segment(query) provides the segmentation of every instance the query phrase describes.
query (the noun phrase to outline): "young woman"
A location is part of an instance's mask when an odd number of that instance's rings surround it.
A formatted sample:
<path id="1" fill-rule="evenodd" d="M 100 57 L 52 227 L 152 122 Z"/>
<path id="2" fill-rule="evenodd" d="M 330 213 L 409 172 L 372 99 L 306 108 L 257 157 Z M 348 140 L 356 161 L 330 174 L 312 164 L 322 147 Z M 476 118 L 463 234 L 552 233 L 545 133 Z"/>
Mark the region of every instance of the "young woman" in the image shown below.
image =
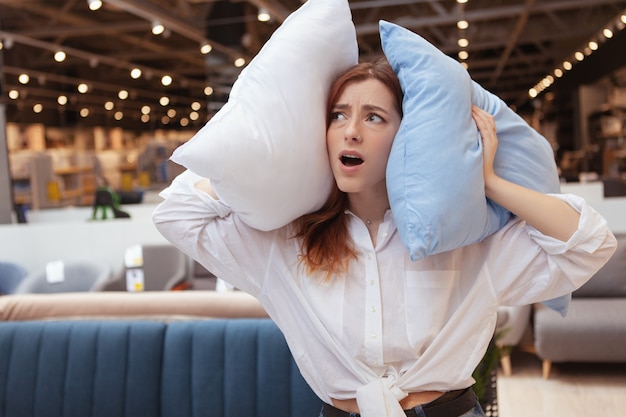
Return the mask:
<path id="1" fill-rule="evenodd" d="M 387 196 L 385 170 L 390 149 L 402 117 L 402 90 L 389 64 L 383 60 L 354 66 L 337 79 L 329 94 L 327 141 L 328 156 L 337 185 L 323 208 L 271 233 L 252 229 L 214 195 L 209 181 L 186 171 L 161 194 L 167 199 L 155 210 L 154 223 L 170 241 L 221 278 L 257 297 L 283 332 L 304 378 L 325 404 L 321 415 L 325 417 L 361 415 L 365 417 L 402 416 L 479 416 L 484 415 L 471 390 L 473 371 L 483 356 L 495 329 L 497 308 L 501 305 L 523 305 L 561 296 L 581 286 L 613 253 L 616 243 L 603 218 L 578 197 L 571 195 L 544 195 L 502 180 L 492 170 L 497 144 L 493 117 L 477 108 L 472 115 L 483 138 L 485 195 L 517 215 L 504 228 L 481 242 L 412 262 L 398 235 Z"/>

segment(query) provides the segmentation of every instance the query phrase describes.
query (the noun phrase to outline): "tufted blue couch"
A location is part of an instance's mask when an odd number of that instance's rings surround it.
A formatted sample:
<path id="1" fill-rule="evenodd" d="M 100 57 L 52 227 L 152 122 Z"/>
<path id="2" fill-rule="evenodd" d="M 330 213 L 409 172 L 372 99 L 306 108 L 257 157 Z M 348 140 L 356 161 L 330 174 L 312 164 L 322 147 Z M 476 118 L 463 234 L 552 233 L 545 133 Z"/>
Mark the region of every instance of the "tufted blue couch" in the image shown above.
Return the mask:
<path id="1" fill-rule="evenodd" d="M 272 320 L 264 318 L 246 319 L 208 319 L 165 322 L 154 320 L 77 320 L 0 322 L 0 416 L 5 417 L 214 417 L 263 417 L 318 416 L 322 404 L 301 377 L 282 335 Z"/>

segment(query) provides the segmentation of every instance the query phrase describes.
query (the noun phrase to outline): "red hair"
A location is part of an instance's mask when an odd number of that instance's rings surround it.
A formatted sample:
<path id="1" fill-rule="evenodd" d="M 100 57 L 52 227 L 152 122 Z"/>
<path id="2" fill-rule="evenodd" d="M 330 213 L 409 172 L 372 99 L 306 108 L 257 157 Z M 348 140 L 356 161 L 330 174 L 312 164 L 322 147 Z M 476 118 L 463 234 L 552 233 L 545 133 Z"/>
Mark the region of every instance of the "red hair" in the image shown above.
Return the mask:
<path id="1" fill-rule="evenodd" d="M 350 259 L 357 259 L 357 254 L 348 231 L 348 219 L 344 212 L 348 207 L 348 201 L 347 194 L 339 190 L 335 185 L 323 207 L 316 212 L 302 216 L 296 222 L 296 237 L 302 240 L 302 253 L 300 261 L 305 265 L 308 274 L 320 271 L 325 272 L 325 279 L 330 279 L 332 274 L 346 272 Z M 373 61 L 360 63 L 350 68 L 338 76 L 330 88 L 327 104 L 327 123 L 329 123 L 332 109 L 339 98 L 349 84 L 374 79 L 380 81 L 389 88 L 395 98 L 395 108 L 401 116 L 403 94 L 398 78 L 385 58 L 381 57 Z"/>

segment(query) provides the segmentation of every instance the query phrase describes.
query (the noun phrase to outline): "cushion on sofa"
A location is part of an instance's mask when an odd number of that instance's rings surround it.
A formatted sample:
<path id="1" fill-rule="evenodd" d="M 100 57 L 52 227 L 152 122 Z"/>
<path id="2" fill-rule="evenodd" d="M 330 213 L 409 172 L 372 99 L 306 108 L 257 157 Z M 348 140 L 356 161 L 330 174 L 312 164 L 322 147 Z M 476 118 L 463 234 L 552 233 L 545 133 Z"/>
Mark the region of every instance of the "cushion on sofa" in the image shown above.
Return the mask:
<path id="1" fill-rule="evenodd" d="M 599 271 L 583 286 L 573 293 L 574 297 L 626 297 L 626 234 L 616 234 L 618 245 L 615 253 Z"/>
<path id="2" fill-rule="evenodd" d="M 0 322 L 0 401 L 3 417 L 30 416 L 62 417 L 69 416 L 117 416 L 154 417 L 160 415 L 159 403 L 154 399 L 160 397 L 162 350 L 165 324 L 156 322 L 109 322 L 105 323 L 79 321 L 75 322 Z"/>
<path id="3" fill-rule="evenodd" d="M 156 319 L 221 317 L 226 318 L 267 318 L 267 313 L 256 298 L 242 291 L 221 293 L 213 291 L 162 291 L 131 293 L 127 292 L 105 292 L 9 295 L 0 297 L 0 321 L 15 321 L 48 319 L 107 318 L 151 318 Z"/>
<path id="4" fill-rule="evenodd" d="M 269 319 L 237 319 L 171 323 L 168 328 L 165 344 L 166 353 L 163 371 L 163 417 L 207 417 L 211 415 L 234 416 L 266 416 L 281 417 L 318 415 L 322 404 L 304 381 L 292 357 L 282 334 L 274 322 Z"/>

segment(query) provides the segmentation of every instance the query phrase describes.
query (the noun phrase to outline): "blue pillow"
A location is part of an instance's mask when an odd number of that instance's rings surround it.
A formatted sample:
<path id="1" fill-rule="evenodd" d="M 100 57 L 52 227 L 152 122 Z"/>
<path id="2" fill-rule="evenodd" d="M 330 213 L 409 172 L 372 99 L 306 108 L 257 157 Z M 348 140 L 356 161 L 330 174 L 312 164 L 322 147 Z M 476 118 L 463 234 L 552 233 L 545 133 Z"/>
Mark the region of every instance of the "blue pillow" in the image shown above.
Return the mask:
<path id="1" fill-rule="evenodd" d="M 399 78 L 404 93 L 402 122 L 393 143 L 387 167 L 387 185 L 390 204 L 401 239 L 410 252 L 412 261 L 421 259 L 429 255 L 450 250 L 479 241 L 500 229 L 512 217 L 512 213 L 485 197 L 482 167 L 482 146 L 477 128 L 471 116 L 471 105 L 475 104 L 494 116 L 499 140 L 498 150 L 494 163 L 496 173 L 507 180 L 544 193 L 560 193 L 560 185 L 555 159 L 549 142 L 529 125 L 500 99 L 473 81 L 463 67 L 420 36 L 395 24 L 380 21 L 380 35 L 384 53 Z M 546 302 L 547 306 L 565 314 L 570 294 Z"/>
<path id="2" fill-rule="evenodd" d="M 383 50 L 400 81 L 404 93 L 403 106 L 404 115 L 392 147 L 387 167 L 387 185 L 390 204 L 399 233 L 413 260 L 421 259 L 429 255 L 450 250 L 480 240 L 499 229 L 507 219 L 501 219 L 489 207 L 485 196 L 482 169 L 482 147 L 479 134 L 471 115 L 472 81 L 465 68 L 419 36 L 395 24 L 380 21 L 380 32 Z"/>

